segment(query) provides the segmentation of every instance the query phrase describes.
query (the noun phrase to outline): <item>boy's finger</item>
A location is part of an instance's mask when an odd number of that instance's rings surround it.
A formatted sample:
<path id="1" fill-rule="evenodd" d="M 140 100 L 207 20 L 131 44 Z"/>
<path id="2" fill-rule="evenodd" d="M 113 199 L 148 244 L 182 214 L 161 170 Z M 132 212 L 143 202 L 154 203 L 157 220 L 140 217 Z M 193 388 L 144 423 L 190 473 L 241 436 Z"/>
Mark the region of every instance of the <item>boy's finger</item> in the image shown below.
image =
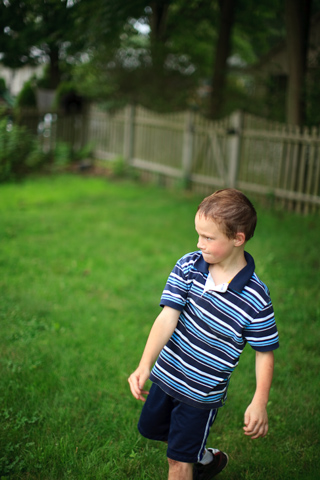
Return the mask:
<path id="1" fill-rule="evenodd" d="M 139 398 L 141 400 L 144 402 L 146 401 L 145 395 L 146 396 L 150 393 L 148 392 L 149 391 L 141 390 Z"/>
<path id="2" fill-rule="evenodd" d="M 254 433 L 257 428 L 257 422 L 252 421 L 248 421 L 246 425 L 244 426 L 244 430 L 247 435 L 250 435 Z"/>
<path id="3" fill-rule="evenodd" d="M 136 399 L 144 401 L 146 400 L 144 396 L 142 395 L 148 395 L 149 392 L 145 390 L 142 389 L 139 384 L 139 378 L 132 374 L 128 379 L 128 381 L 130 388 L 132 394 Z"/>
<path id="4" fill-rule="evenodd" d="M 140 395 L 140 389 L 138 385 L 138 381 L 131 375 L 128 379 L 129 385 L 130 385 L 130 389 L 134 397 L 138 399 Z"/>
<path id="5" fill-rule="evenodd" d="M 252 425 L 250 425 L 246 427 L 244 427 L 244 432 L 246 436 L 250 436 L 253 439 L 255 439 L 266 436 L 266 435 L 268 431 L 268 424 L 262 423 L 263 424 L 257 423 Z"/>
<path id="6" fill-rule="evenodd" d="M 244 424 L 248 429 L 248 425 L 249 426 L 251 421 L 251 417 L 249 413 L 246 412 L 244 416 Z"/>

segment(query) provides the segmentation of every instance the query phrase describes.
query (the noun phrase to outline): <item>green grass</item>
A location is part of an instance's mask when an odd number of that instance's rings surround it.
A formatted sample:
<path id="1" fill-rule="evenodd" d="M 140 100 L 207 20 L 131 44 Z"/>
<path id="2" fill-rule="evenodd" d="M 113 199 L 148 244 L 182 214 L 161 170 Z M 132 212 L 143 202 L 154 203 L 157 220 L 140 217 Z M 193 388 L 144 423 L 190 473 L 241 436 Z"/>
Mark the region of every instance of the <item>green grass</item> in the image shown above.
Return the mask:
<path id="1" fill-rule="evenodd" d="M 0 479 L 77 480 L 167 479 L 166 449 L 164 445 L 145 440 L 138 434 L 136 426 L 141 406 L 129 393 L 127 378 L 138 362 L 151 325 L 159 310 L 158 304 L 164 284 L 176 260 L 186 252 L 196 249 L 196 236 L 193 224 L 195 211 L 201 197 L 129 182 L 71 176 L 31 179 L 17 185 L 1 185 L 0 190 L 0 275 Z M 260 209 L 256 236 L 248 243 L 248 250 L 255 256 L 257 272 L 271 289 L 282 346 L 276 353 L 275 375 L 269 405 L 270 431 L 267 438 L 253 441 L 242 434 L 243 415 L 254 391 L 254 355 L 250 347 L 246 349 L 231 382 L 227 405 L 221 410 L 210 435 L 210 445 L 228 451 L 231 464 L 218 478 L 233 480 L 316 479 L 319 475 L 319 367 L 319 249 L 320 227 L 318 218 L 298 216 Z"/>

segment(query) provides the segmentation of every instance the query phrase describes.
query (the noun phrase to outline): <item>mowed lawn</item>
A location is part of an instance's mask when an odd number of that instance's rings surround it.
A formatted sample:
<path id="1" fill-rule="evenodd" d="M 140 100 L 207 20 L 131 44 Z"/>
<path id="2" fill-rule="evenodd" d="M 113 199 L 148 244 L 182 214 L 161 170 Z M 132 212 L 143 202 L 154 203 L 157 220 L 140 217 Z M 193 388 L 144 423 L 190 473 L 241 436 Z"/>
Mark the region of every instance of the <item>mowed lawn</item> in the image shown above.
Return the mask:
<path id="1" fill-rule="evenodd" d="M 197 236 L 194 230 L 194 215 L 201 197 L 178 190 L 174 191 L 127 180 L 113 181 L 100 178 L 60 175 L 26 180 L 22 184 L 0 185 L 0 266 L 0 479 L 83 480 L 167 479 L 166 445 L 145 440 L 138 434 L 136 426 L 141 406 L 129 393 L 127 378 L 139 361 L 150 327 L 160 310 L 159 299 L 167 278 L 177 259 L 185 253 L 196 249 Z M 295 480 L 320 478 L 319 431 L 320 366 L 319 247 L 320 231 L 319 216 L 307 217 L 263 209 L 257 205 L 259 219 L 255 236 L 246 246 L 256 259 L 256 272 L 270 288 L 276 314 L 281 346 L 275 353 L 275 371 L 269 406 L 270 431 L 265 439 L 251 440 L 243 435 L 243 415 L 255 389 L 254 352 L 248 345 L 231 380 L 227 404 L 221 410 L 209 438 L 209 446 L 223 449 L 230 455 L 230 463 L 219 479 Z"/>

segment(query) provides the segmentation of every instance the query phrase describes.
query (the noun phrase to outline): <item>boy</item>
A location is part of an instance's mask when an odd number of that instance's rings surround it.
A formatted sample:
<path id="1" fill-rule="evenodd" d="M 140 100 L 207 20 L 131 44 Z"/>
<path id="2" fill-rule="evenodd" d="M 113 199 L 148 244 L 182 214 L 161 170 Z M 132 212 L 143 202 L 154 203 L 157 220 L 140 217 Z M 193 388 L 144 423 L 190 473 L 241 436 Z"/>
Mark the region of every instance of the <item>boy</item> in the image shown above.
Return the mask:
<path id="1" fill-rule="evenodd" d="M 197 246 L 200 250 L 186 255 L 179 260 L 169 277 L 161 298 L 162 310 L 153 325 L 138 367 L 128 379 L 133 397 L 145 402 L 138 425 L 140 433 L 147 438 L 167 442 L 168 446 L 169 480 L 209 480 L 219 473 L 228 464 L 228 455 L 218 450 L 205 448 L 210 429 L 216 417 L 218 409 L 225 403 L 230 376 L 247 341 L 256 352 L 256 391 L 244 417 L 244 433 L 254 439 L 266 435 L 268 428 L 268 420 L 266 408 L 273 374 L 273 350 L 279 346 L 272 305 L 267 288 L 255 274 L 253 258 L 244 250 L 245 243 L 253 236 L 257 219 L 254 207 L 244 194 L 234 189 L 223 189 L 202 200 L 195 217 L 195 227 L 199 237 Z M 149 393 L 144 389 L 144 384 L 149 377 L 153 383 Z"/>

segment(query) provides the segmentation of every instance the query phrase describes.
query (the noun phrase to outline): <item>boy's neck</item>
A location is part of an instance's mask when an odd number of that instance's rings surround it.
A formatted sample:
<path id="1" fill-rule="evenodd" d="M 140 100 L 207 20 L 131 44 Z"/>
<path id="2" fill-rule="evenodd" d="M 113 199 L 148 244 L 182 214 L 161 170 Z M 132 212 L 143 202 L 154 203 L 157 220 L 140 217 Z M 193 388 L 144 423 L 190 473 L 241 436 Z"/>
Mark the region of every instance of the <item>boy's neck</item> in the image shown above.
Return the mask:
<path id="1" fill-rule="evenodd" d="M 215 284 L 218 285 L 224 283 L 229 282 L 248 264 L 245 258 L 243 249 L 239 249 L 236 255 L 231 258 L 226 259 L 225 261 L 217 264 L 211 264 L 209 267 L 209 271 L 212 277 Z"/>

